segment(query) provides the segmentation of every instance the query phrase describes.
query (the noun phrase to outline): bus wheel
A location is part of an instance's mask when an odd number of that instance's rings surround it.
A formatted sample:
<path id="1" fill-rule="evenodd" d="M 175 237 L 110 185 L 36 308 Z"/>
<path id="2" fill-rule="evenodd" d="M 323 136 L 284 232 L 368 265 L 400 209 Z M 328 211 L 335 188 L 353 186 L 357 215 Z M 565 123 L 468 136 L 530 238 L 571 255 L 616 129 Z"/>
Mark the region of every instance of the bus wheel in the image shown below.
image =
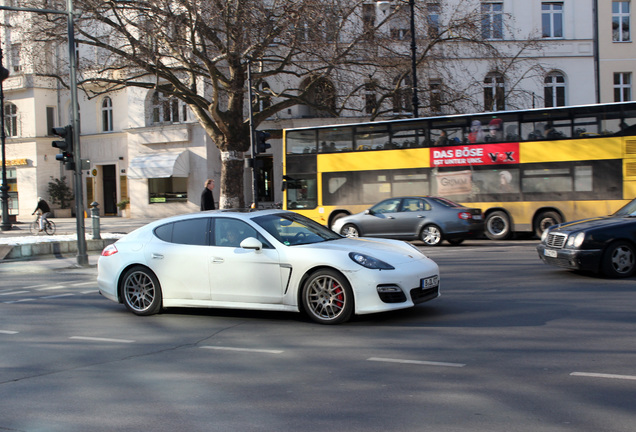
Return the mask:
<path id="1" fill-rule="evenodd" d="M 544 231 L 551 226 L 558 224 L 563 222 L 561 216 L 557 213 L 553 211 L 546 211 L 541 213 L 540 213 L 536 220 L 535 227 L 535 235 L 540 238 Z"/>
<path id="2" fill-rule="evenodd" d="M 335 222 L 343 217 L 347 216 L 347 213 L 341 212 L 339 212 L 332 217 L 330 228 L 330 229 L 334 230 L 333 229 Z"/>
<path id="3" fill-rule="evenodd" d="M 511 231 L 510 220 L 508 216 L 505 212 L 501 211 L 494 211 L 487 216 L 485 223 L 485 233 L 488 238 L 492 240 L 504 240 L 510 237 Z"/>
<path id="4" fill-rule="evenodd" d="M 351 224 L 345 224 L 341 231 L 341 234 L 347 237 L 359 237 L 360 233 L 358 229 L 355 225 Z"/>

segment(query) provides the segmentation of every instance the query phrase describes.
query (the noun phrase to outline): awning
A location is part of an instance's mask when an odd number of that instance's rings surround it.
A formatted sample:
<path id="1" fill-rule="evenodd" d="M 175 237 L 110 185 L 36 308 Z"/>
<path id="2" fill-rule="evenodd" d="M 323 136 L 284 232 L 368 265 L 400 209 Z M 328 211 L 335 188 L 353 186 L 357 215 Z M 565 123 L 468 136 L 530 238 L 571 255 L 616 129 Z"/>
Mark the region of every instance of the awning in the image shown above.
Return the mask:
<path id="1" fill-rule="evenodd" d="M 189 177 L 189 158 L 188 151 L 180 152 L 165 152 L 141 155 L 133 158 L 128 165 L 128 178 L 138 179 L 147 178 Z"/>

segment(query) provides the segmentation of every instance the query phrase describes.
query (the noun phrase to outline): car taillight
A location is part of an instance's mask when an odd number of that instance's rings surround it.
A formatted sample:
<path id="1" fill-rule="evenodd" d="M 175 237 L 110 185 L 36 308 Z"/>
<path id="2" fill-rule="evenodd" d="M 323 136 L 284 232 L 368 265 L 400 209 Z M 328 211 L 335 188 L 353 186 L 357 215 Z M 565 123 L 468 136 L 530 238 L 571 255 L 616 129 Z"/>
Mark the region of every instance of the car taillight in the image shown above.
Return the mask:
<path id="1" fill-rule="evenodd" d="M 462 212 L 458 213 L 458 218 L 463 220 L 467 220 L 472 219 L 472 215 L 468 212 Z"/>
<path id="2" fill-rule="evenodd" d="M 110 244 L 104 248 L 101 254 L 101 256 L 110 256 L 116 254 L 118 251 L 114 244 Z"/>

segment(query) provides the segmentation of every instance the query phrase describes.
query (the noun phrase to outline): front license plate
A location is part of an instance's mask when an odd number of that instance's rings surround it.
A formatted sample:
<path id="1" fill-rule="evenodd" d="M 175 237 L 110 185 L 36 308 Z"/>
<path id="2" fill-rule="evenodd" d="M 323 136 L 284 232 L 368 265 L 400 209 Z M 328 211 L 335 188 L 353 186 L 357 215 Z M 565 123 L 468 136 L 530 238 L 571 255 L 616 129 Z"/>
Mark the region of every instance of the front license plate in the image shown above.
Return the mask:
<path id="1" fill-rule="evenodd" d="M 439 282 L 439 277 L 437 276 L 434 276 L 430 277 L 421 279 L 421 288 L 423 289 L 427 289 L 432 288 L 438 286 Z"/>
<path id="2" fill-rule="evenodd" d="M 555 250 L 548 249 L 544 249 L 544 255 L 548 257 L 555 258 L 557 258 L 557 251 Z"/>

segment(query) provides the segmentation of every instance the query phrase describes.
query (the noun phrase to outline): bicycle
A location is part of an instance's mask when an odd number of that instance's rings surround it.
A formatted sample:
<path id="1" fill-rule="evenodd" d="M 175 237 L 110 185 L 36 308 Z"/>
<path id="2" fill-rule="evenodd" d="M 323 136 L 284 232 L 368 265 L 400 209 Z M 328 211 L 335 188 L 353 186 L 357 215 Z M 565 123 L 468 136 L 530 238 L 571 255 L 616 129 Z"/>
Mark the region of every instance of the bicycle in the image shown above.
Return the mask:
<path id="1" fill-rule="evenodd" d="M 44 232 L 48 235 L 53 235 L 56 231 L 56 227 L 54 221 L 53 223 L 48 217 L 44 225 Z M 40 232 L 40 221 L 41 215 L 38 215 L 35 220 L 35 221 L 31 223 L 29 227 L 31 234 L 36 235 Z"/>

